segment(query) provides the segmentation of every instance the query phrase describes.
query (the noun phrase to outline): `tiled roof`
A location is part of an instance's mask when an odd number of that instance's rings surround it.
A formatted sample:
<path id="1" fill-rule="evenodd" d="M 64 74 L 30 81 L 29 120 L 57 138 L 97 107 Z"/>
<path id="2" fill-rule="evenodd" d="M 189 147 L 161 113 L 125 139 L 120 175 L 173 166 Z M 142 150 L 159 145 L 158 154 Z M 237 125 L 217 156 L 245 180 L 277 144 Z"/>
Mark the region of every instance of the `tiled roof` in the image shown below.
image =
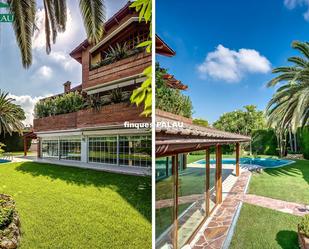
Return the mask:
<path id="1" fill-rule="evenodd" d="M 170 154 L 187 152 L 204 149 L 208 146 L 222 144 L 232 144 L 242 142 L 251 142 L 251 137 L 239 134 L 222 131 L 217 129 L 193 124 L 191 119 L 186 118 L 173 114 L 159 110 L 156 110 L 156 152 L 157 156 L 169 155 Z"/>

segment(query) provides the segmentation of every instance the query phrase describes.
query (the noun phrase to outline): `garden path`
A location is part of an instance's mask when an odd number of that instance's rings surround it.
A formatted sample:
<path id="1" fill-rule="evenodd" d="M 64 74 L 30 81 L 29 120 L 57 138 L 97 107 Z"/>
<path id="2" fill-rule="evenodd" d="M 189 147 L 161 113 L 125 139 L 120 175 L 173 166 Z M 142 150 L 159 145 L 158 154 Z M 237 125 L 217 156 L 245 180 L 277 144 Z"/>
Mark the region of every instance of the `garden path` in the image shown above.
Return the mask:
<path id="1" fill-rule="evenodd" d="M 306 214 L 309 214 L 308 206 L 309 205 L 290 202 L 274 199 L 267 197 L 259 196 L 250 194 L 246 194 L 245 196 L 244 194 L 243 202 L 254 205 L 262 207 L 271 209 L 285 213 L 291 214 L 293 215 L 302 216 Z"/>

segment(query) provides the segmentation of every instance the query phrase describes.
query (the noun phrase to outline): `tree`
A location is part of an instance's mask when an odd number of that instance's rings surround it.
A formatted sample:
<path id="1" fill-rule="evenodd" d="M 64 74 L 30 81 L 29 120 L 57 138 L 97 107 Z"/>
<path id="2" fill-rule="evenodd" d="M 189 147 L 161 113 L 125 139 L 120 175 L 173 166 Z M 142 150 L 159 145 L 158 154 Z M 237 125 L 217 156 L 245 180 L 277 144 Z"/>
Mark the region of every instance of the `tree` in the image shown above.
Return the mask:
<path id="1" fill-rule="evenodd" d="M 144 110 L 142 113 L 142 115 L 148 116 L 152 114 L 152 65 L 144 69 L 143 74 L 146 78 L 140 87 L 134 90 L 130 99 L 132 103 L 135 103 L 138 107 L 142 102 L 144 105 Z M 143 21 L 150 23 L 150 30 L 148 40 L 141 43 L 136 47 L 146 47 L 146 52 L 151 54 L 152 46 L 152 0 L 137 0 L 132 3 L 131 7 L 136 9 L 137 12 L 139 12 L 139 22 Z"/>
<path id="2" fill-rule="evenodd" d="M 193 108 L 191 100 L 189 96 L 187 96 L 183 95 L 179 89 L 174 89 L 167 86 L 163 77 L 167 72 L 167 70 L 162 68 L 161 69 L 158 63 L 156 66 L 156 102 L 156 108 L 179 115 L 186 117 L 191 118 L 193 110 Z"/>
<path id="3" fill-rule="evenodd" d="M 288 58 L 288 61 L 294 63 L 294 65 L 275 68 L 272 73 L 281 73 L 267 84 L 269 88 L 283 82 L 283 85 L 279 87 L 268 104 L 266 110 L 269 125 L 278 129 L 285 130 L 291 128 L 294 134 L 295 134 L 298 127 L 302 127 L 308 124 L 309 110 L 309 42 L 302 42 L 296 41 L 292 43 L 292 47 L 301 52 L 303 56 L 301 57 L 296 56 Z"/>
<path id="4" fill-rule="evenodd" d="M 32 37 L 35 29 L 36 1 L 34 0 L 7 0 L 8 5 L 9 3 L 11 13 L 14 14 L 13 27 L 18 45 L 21 53 L 23 67 L 27 68 L 30 67 L 32 63 Z M 45 15 L 46 52 L 50 54 L 51 48 L 51 40 L 54 44 L 56 42 L 57 34 L 60 32 L 64 32 L 66 28 L 67 14 L 67 5 L 66 0 L 43 0 Z M 96 43 L 101 40 L 103 33 L 103 24 L 105 20 L 105 9 L 104 0 L 79 0 L 79 5 L 88 39 L 90 43 Z"/>
<path id="5" fill-rule="evenodd" d="M 198 119 L 193 119 L 193 124 L 200 125 L 200 126 L 209 127 L 209 122 L 207 120 L 200 118 L 196 118 Z"/>
<path id="6" fill-rule="evenodd" d="M 279 73 L 279 75 L 274 78 L 268 83 L 268 87 L 277 86 L 280 82 L 282 85 L 278 88 L 266 107 L 266 113 L 268 120 L 268 125 L 276 130 L 277 137 L 280 150 L 280 155 L 282 156 L 286 154 L 287 140 L 287 133 L 289 133 L 290 146 L 293 151 L 297 151 L 297 147 L 296 132 L 298 127 L 303 127 L 308 124 L 309 110 L 309 42 L 302 42 L 296 41 L 292 43 L 292 47 L 300 52 L 302 56 L 295 56 L 288 58 L 288 61 L 293 63 L 293 65 L 274 68 L 273 73 Z"/>
<path id="7" fill-rule="evenodd" d="M 14 99 L 8 97 L 8 93 L 5 93 L 0 90 L 0 134 L 4 134 L 9 133 L 11 136 L 13 132 L 17 132 L 21 133 L 24 126 L 23 125 L 22 120 L 25 120 L 25 115 L 24 111 L 20 106 L 13 103 Z"/>
<path id="8" fill-rule="evenodd" d="M 266 124 L 265 123 L 264 113 L 262 111 L 258 111 L 254 105 L 248 105 L 244 106 L 244 110 L 237 110 L 223 114 L 213 125 L 215 128 L 220 129 L 225 131 L 237 133 L 245 135 L 252 135 L 253 130 L 261 129 L 265 128 Z"/>

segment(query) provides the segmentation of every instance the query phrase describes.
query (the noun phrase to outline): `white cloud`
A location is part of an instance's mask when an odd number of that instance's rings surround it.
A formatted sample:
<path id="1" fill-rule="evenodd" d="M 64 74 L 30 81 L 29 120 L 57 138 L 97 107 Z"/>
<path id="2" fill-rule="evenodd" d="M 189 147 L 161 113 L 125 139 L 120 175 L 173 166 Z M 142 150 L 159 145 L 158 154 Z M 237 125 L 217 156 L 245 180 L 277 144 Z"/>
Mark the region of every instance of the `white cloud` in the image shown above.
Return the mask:
<path id="1" fill-rule="evenodd" d="M 61 65 L 64 69 L 66 71 L 71 71 L 79 64 L 72 59 L 69 55 L 61 51 L 52 51 L 49 56 L 52 61 L 57 63 Z"/>
<path id="2" fill-rule="evenodd" d="M 33 117 L 34 107 L 37 102 L 38 101 L 43 98 L 48 96 L 46 96 L 42 97 L 43 96 L 37 97 L 32 97 L 28 95 L 17 96 L 15 95 L 9 95 L 9 97 L 14 99 L 15 100 L 14 103 L 21 106 L 25 112 L 26 116 L 26 120 L 25 120 L 22 122 L 26 125 L 33 125 Z M 49 96 L 51 95 L 47 95 Z"/>
<path id="3" fill-rule="evenodd" d="M 203 63 L 198 66 L 198 70 L 202 78 L 210 77 L 219 80 L 223 80 L 227 82 L 237 82 L 241 80 L 246 74 L 253 73 L 268 73 L 271 69 L 271 65 L 267 58 L 261 55 L 258 51 L 251 49 L 246 49 L 242 48 L 237 51 L 227 48 L 220 44 L 217 47 L 215 51 L 208 53 Z"/>
<path id="4" fill-rule="evenodd" d="M 42 66 L 35 72 L 34 76 L 35 78 L 38 77 L 40 79 L 44 80 L 48 80 L 52 77 L 53 71 L 51 68 L 45 65 L 43 66 Z"/>
<path id="5" fill-rule="evenodd" d="M 309 0 L 284 0 L 284 4 L 287 8 L 292 10 L 293 9 L 294 9 L 299 6 L 302 7 L 304 7 L 304 5 L 307 9 L 303 14 L 305 20 L 308 21 L 309 21 Z"/>
<path id="6" fill-rule="evenodd" d="M 56 48 L 61 48 L 66 47 L 71 45 L 74 38 L 79 31 L 80 27 L 76 27 L 78 23 L 76 19 L 74 23 L 73 20 L 71 12 L 69 8 L 67 8 L 67 14 L 66 31 L 62 33 L 58 33 L 57 37 L 56 44 L 52 44 L 52 51 L 54 46 L 58 47 Z M 33 43 L 33 48 L 39 50 L 45 50 L 46 43 L 45 28 L 45 13 L 44 9 L 38 9 L 36 15 L 36 21 L 35 19 L 37 29 L 35 30 L 32 43 Z"/>

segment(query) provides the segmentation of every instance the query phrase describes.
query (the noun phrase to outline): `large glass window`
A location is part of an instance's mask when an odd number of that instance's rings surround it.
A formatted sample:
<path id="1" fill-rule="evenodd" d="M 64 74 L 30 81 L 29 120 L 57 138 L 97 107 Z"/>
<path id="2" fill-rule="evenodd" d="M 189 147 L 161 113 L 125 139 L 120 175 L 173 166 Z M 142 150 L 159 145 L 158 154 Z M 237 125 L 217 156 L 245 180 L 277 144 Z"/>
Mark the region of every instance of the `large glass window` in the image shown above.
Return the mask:
<path id="1" fill-rule="evenodd" d="M 80 161 L 81 159 L 81 141 L 80 137 L 76 138 L 69 138 L 61 139 L 60 142 L 60 159 L 65 160 L 73 160 Z"/>
<path id="2" fill-rule="evenodd" d="M 57 160 L 59 156 L 58 145 L 58 140 L 55 140 L 43 139 L 41 143 L 42 151 L 42 157 L 45 158 L 57 158 Z"/>
<path id="3" fill-rule="evenodd" d="M 144 167 L 151 167 L 151 136 L 146 135 L 144 136 L 119 136 L 119 161 L 120 165 L 124 165 Z"/>
<path id="4" fill-rule="evenodd" d="M 89 140 L 89 162 L 96 162 L 113 164 L 117 164 L 117 136 L 109 136 L 105 137 L 90 137 Z"/>

